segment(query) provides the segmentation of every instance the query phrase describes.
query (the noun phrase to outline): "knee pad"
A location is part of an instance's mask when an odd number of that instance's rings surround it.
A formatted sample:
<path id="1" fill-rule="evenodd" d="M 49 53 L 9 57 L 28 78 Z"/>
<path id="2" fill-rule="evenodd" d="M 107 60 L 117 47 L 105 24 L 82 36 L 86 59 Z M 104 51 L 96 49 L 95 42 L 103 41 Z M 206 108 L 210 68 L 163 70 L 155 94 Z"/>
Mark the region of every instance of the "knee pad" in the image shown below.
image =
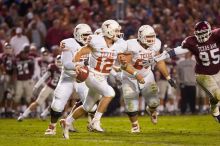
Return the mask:
<path id="1" fill-rule="evenodd" d="M 150 85 L 143 88 L 142 90 L 142 94 L 144 97 L 148 97 L 157 96 L 158 95 L 158 91 L 159 91 L 157 86 L 156 83 L 151 83 Z"/>
<path id="2" fill-rule="evenodd" d="M 160 102 L 159 98 L 155 97 L 151 97 L 151 98 L 147 100 L 147 105 L 151 108 L 155 108 L 159 106 Z"/>
<path id="3" fill-rule="evenodd" d="M 133 117 L 137 115 L 138 115 L 138 111 L 133 111 L 135 112 L 126 112 L 126 113 L 129 117 Z"/>
<path id="4" fill-rule="evenodd" d="M 58 118 L 62 116 L 62 112 L 58 112 L 54 111 L 51 107 L 50 115 L 51 113 L 51 117 L 55 117 Z"/>
<path id="5" fill-rule="evenodd" d="M 51 105 L 51 109 L 53 109 L 53 111 L 60 112 L 62 112 L 63 111 L 66 104 L 67 103 L 65 103 L 60 99 L 59 99 L 56 97 L 54 97 L 54 98 Z"/>
<path id="6" fill-rule="evenodd" d="M 103 92 L 103 95 L 106 97 L 110 97 L 114 98 L 115 96 L 115 92 L 113 88 L 111 87 L 112 88 L 107 88 L 107 90 Z"/>
<path id="7" fill-rule="evenodd" d="M 214 92 L 214 98 L 219 101 L 220 101 L 220 90 L 218 89 L 217 88 Z"/>
<path id="8" fill-rule="evenodd" d="M 135 98 L 139 97 L 139 93 L 131 88 L 123 88 L 123 97 L 126 98 Z"/>

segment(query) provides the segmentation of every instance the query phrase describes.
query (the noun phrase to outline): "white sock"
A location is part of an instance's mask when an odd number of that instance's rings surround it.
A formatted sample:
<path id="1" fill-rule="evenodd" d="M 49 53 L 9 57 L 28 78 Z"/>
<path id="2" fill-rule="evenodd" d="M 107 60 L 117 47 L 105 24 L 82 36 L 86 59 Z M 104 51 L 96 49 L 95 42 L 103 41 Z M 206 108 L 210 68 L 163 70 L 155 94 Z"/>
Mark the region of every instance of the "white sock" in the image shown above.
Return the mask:
<path id="1" fill-rule="evenodd" d="M 31 112 L 30 108 L 28 108 L 24 111 L 23 116 L 26 117 L 31 113 Z"/>
<path id="2" fill-rule="evenodd" d="M 97 111 L 96 112 L 94 116 L 94 120 L 100 120 L 103 114 L 104 113 L 101 113 Z"/>
<path id="3" fill-rule="evenodd" d="M 52 123 L 49 125 L 53 125 L 52 126 L 56 127 L 56 123 Z"/>
<path id="4" fill-rule="evenodd" d="M 168 108 L 168 112 L 173 112 L 175 109 L 174 105 L 169 104 Z"/>
<path id="5" fill-rule="evenodd" d="M 134 122 L 132 122 L 132 124 L 137 125 L 138 124 L 138 120 Z"/>
<path id="6" fill-rule="evenodd" d="M 45 117 L 46 116 L 49 114 L 49 109 L 47 107 L 41 114 L 41 116 Z"/>
<path id="7" fill-rule="evenodd" d="M 66 123 L 67 125 L 71 125 L 75 119 L 71 116 L 73 115 L 69 115 L 66 119 Z"/>

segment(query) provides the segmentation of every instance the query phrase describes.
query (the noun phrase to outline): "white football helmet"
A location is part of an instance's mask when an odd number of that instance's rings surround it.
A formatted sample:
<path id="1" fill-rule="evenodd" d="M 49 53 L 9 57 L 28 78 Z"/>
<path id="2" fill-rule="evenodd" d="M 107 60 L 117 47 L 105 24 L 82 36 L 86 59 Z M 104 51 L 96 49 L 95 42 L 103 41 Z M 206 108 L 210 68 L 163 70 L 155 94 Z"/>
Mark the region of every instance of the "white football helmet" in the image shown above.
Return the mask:
<path id="1" fill-rule="evenodd" d="M 102 30 L 103 29 L 99 28 L 95 30 L 94 34 L 97 35 L 102 35 Z"/>
<path id="2" fill-rule="evenodd" d="M 87 37 L 92 34 L 92 31 L 89 25 L 85 24 L 78 24 L 74 29 L 74 34 L 73 32 L 74 37 L 76 40 L 84 45 L 85 45 L 87 41 Z"/>
<path id="3" fill-rule="evenodd" d="M 156 34 L 154 30 L 151 26 L 147 25 L 144 25 L 140 27 L 138 31 L 138 40 L 142 43 L 148 46 L 152 46 L 155 42 L 156 36 Z"/>
<path id="4" fill-rule="evenodd" d="M 107 20 L 104 22 L 103 23 L 101 27 L 103 35 L 104 36 L 105 36 L 115 41 L 119 39 L 122 35 L 121 31 L 120 33 L 121 27 L 118 22 L 117 22 L 114 20 Z"/>

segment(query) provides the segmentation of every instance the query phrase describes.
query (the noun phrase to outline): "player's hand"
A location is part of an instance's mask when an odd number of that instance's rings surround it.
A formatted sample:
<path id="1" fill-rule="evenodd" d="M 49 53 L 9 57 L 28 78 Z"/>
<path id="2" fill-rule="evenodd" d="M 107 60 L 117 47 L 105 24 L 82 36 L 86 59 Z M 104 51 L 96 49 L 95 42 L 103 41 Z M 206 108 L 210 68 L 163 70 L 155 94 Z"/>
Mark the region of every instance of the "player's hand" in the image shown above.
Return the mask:
<path id="1" fill-rule="evenodd" d="M 80 72 L 82 71 L 82 66 L 80 64 L 76 64 L 75 69 L 77 75 L 81 73 Z"/>
<path id="2" fill-rule="evenodd" d="M 156 62 L 154 58 L 150 58 L 146 60 L 144 60 L 142 61 L 142 65 L 145 67 L 150 66 L 156 63 Z"/>
<path id="3" fill-rule="evenodd" d="M 143 77 L 141 76 L 143 75 L 138 74 L 137 73 L 136 78 L 140 84 L 144 84 L 145 82 Z"/>
<path id="4" fill-rule="evenodd" d="M 173 79 L 169 79 L 168 81 L 171 86 L 172 87 L 176 89 L 177 87 L 177 86 Z"/>

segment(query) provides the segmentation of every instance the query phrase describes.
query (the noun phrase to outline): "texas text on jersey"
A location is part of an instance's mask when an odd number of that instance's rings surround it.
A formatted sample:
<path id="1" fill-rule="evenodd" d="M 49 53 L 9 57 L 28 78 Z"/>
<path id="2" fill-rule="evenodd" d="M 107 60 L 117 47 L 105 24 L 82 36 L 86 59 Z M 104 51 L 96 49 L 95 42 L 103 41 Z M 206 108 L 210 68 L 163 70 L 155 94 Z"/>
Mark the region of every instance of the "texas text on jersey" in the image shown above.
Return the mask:
<path id="1" fill-rule="evenodd" d="M 185 39 L 182 44 L 182 48 L 186 48 L 190 50 L 195 56 L 197 63 L 195 68 L 195 72 L 199 74 L 202 74 L 213 75 L 219 72 L 220 60 L 220 56 L 219 58 L 220 53 L 220 49 L 219 51 L 220 45 L 220 29 L 214 29 L 216 30 L 212 30 L 212 34 L 209 39 L 205 42 L 201 43 L 198 42 L 195 36 L 191 36 Z"/>

